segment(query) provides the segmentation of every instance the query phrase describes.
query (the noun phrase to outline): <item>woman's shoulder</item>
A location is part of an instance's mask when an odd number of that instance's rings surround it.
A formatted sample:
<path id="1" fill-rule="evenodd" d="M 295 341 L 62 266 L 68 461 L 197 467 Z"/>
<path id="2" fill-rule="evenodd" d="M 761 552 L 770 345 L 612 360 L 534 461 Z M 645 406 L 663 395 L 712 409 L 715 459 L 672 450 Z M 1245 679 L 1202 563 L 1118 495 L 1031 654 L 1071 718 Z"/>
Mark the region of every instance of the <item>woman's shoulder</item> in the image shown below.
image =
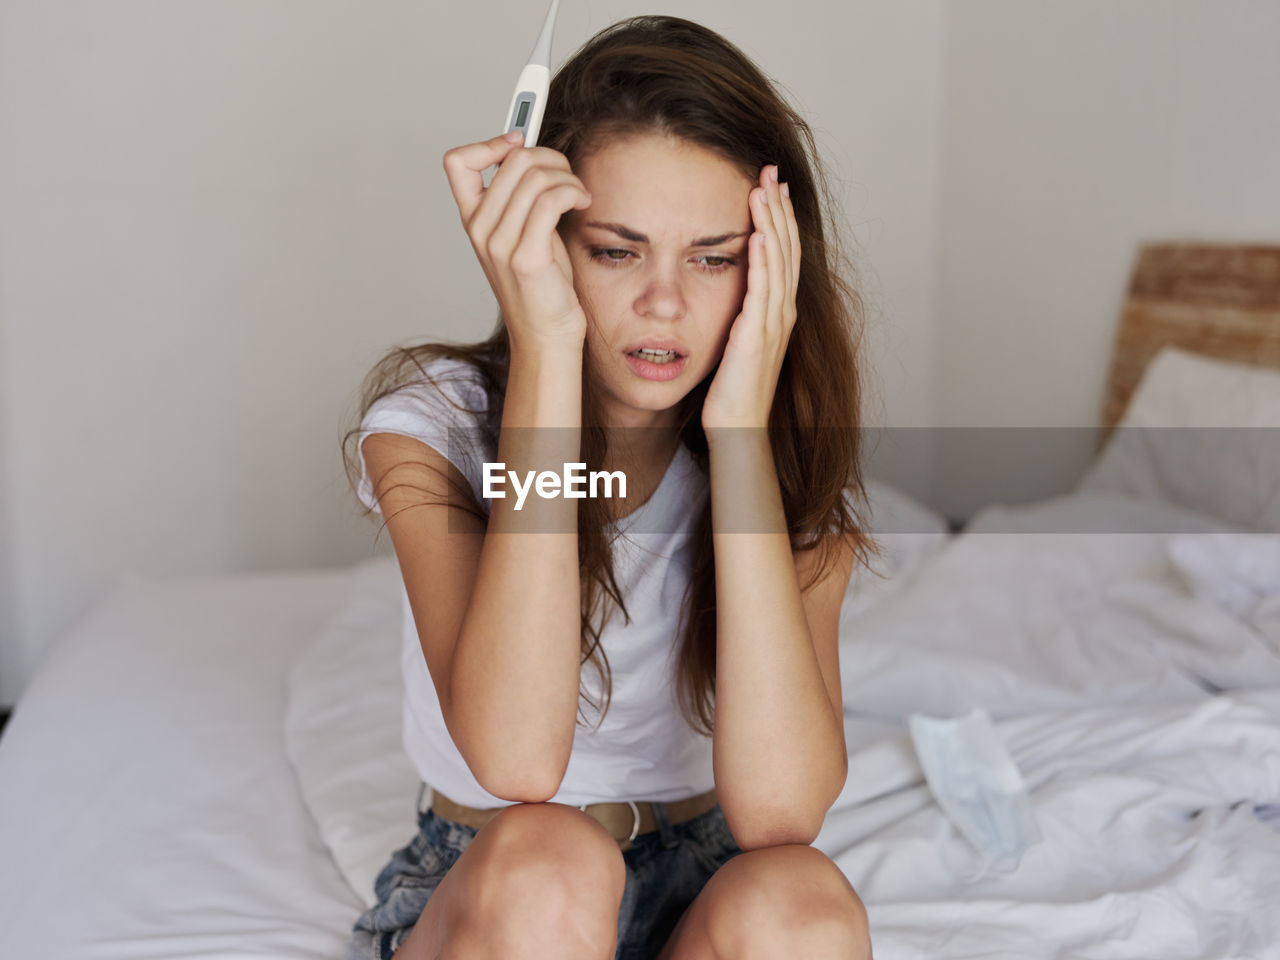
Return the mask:
<path id="1" fill-rule="evenodd" d="M 411 375 L 404 377 L 370 404 L 363 415 L 358 432 L 362 437 L 375 433 L 396 433 L 417 439 L 446 455 L 465 452 L 472 459 L 485 460 L 496 446 L 490 415 L 491 400 L 487 376 L 480 367 L 463 359 L 435 356 L 413 365 Z"/>
<path id="2" fill-rule="evenodd" d="M 459 358 L 438 356 L 421 363 L 413 376 L 398 386 L 384 398 L 393 402 L 395 398 L 411 402 L 435 401 L 441 398 L 467 411 L 479 414 L 487 411 L 490 405 L 489 388 L 486 375 L 477 364 Z"/>
<path id="3" fill-rule="evenodd" d="M 467 428 L 482 424 L 491 406 L 490 390 L 486 375 L 476 364 L 452 357 L 435 357 L 416 365 L 413 374 L 389 389 L 370 404 L 363 419 L 362 430 L 366 432 L 382 424 L 428 421 L 437 425 Z"/>
<path id="4" fill-rule="evenodd" d="M 364 438 L 373 434 L 398 434 L 421 442 L 444 456 L 460 470 L 475 491 L 481 490 L 482 463 L 496 458 L 496 437 L 489 421 L 490 397 L 486 374 L 477 365 L 458 358 L 437 356 L 423 359 L 412 367 L 412 374 L 389 388 L 367 407 L 358 430 L 357 450 L 361 450 L 361 499 L 368 505 L 372 499 L 372 490 L 362 452 Z"/>

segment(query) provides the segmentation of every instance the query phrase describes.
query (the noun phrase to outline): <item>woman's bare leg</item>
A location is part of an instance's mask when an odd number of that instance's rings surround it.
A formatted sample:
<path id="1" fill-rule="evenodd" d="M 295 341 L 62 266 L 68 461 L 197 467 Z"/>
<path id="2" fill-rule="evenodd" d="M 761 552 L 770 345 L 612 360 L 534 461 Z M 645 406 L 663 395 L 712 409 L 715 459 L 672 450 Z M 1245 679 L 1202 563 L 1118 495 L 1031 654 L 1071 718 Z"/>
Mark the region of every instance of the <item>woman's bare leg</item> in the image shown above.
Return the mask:
<path id="1" fill-rule="evenodd" d="M 742 852 L 719 869 L 686 910 L 660 955 L 660 960 L 781 960 L 800 956 L 808 960 L 869 960 L 871 953 L 866 910 L 849 882 L 827 855 L 811 847 L 796 844 Z"/>
<path id="2" fill-rule="evenodd" d="M 555 803 L 518 804 L 502 811 L 480 831 L 447 874 L 392 960 L 612 960 L 616 947 L 618 914 L 625 884 L 625 865 L 617 843 L 597 821 L 575 808 Z"/>

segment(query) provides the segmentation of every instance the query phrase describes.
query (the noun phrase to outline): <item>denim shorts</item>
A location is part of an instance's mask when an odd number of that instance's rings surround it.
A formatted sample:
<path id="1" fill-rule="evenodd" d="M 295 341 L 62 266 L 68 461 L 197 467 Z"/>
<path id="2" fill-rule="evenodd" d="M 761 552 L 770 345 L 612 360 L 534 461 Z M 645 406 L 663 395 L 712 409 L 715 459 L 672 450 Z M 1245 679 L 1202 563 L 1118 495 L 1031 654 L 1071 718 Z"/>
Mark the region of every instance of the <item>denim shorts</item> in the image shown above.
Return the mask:
<path id="1" fill-rule="evenodd" d="M 622 852 L 627 874 L 618 920 L 618 943 L 614 960 L 652 960 L 659 954 L 687 907 L 718 868 L 741 851 L 733 839 L 719 805 L 692 819 L 672 825 L 665 804 L 653 803 L 658 829 L 637 837 L 630 849 Z M 408 845 L 396 851 L 374 881 L 377 903 L 357 919 L 343 960 L 389 960 L 414 926 L 432 893 L 477 833 L 476 829 L 442 818 L 429 809 L 418 813 L 419 830 Z"/>

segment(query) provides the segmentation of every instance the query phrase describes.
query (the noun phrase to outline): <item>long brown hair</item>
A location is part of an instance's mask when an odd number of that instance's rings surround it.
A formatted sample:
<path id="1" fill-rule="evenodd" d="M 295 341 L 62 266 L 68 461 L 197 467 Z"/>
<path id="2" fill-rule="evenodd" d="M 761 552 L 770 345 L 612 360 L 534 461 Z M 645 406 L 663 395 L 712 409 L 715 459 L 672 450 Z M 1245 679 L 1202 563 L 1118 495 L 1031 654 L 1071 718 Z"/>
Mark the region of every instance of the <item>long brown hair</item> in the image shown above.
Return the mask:
<path id="1" fill-rule="evenodd" d="M 865 564 L 876 546 L 861 530 L 860 508 L 865 502 L 860 467 L 859 418 L 861 387 L 858 365 L 863 303 L 851 282 L 852 266 L 840 243 L 832 202 L 810 127 L 743 52 L 712 30 L 678 17 L 642 16 L 621 21 L 599 32 L 563 64 L 551 82 L 539 145 L 561 151 L 573 166 L 609 137 L 656 133 L 697 144 L 728 160 L 754 180 L 763 166 L 775 162 L 790 191 L 802 250 L 796 305 L 798 315 L 779 376 L 768 431 L 793 550 L 820 549 L 813 577 L 800 587 L 807 591 L 835 562 L 831 535 L 854 536 L 857 562 Z M 690 580 L 680 614 L 681 643 L 676 671 L 678 701 L 690 726 L 708 735 L 713 731 L 716 660 L 715 565 L 709 500 L 695 526 Z M 361 390 L 360 419 L 381 398 L 414 380 L 431 379 L 424 368 L 439 357 L 465 361 L 477 370 L 489 396 L 482 427 L 496 446 L 511 354 L 502 316 L 488 340 L 468 345 L 425 343 L 393 350 L 374 367 Z M 579 558 L 582 593 L 581 663 L 591 662 L 601 674 L 607 704 L 612 678 L 599 638 L 615 607 L 631 620 L 614 576 L 611 534 L 605 501 L 588 497 L 579 503 Z M 581 460 L 593 471 L 604 463 L 606 442 L 584 349 Z M 680 437 L 703 472 L 707 471 L 707 442 L 701 427 L 701 405 L 714 371 L 679 404 Z M 348 476 L 360 477 L 358 451 L 347 450 Z M 486 516 L 474 501 L 468 510 L 482 519 Z M 344 450 L 358 434 L 358 428 L 345 435 Z"/>

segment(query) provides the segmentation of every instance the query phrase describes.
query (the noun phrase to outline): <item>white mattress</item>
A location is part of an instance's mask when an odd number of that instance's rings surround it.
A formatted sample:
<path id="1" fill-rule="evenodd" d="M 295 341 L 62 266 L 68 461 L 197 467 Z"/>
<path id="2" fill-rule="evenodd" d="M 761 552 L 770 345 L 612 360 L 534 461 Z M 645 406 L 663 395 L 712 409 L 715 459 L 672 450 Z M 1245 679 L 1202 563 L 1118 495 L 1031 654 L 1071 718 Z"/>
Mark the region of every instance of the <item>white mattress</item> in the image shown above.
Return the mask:
<path id="1" fill-rule="evenodd" d="M 351 574 L 340 571 L 123 585 L 108 596 L 52 654 L 19 704 L 0 742 L 0 958 L 131 960 L 190 958 L 286 958 L 333 960 L 362 904 L 343 880 L 305 808 L 284 752 L 282 735 L 285 675 L 299 651 L 332 613 Z"/>

